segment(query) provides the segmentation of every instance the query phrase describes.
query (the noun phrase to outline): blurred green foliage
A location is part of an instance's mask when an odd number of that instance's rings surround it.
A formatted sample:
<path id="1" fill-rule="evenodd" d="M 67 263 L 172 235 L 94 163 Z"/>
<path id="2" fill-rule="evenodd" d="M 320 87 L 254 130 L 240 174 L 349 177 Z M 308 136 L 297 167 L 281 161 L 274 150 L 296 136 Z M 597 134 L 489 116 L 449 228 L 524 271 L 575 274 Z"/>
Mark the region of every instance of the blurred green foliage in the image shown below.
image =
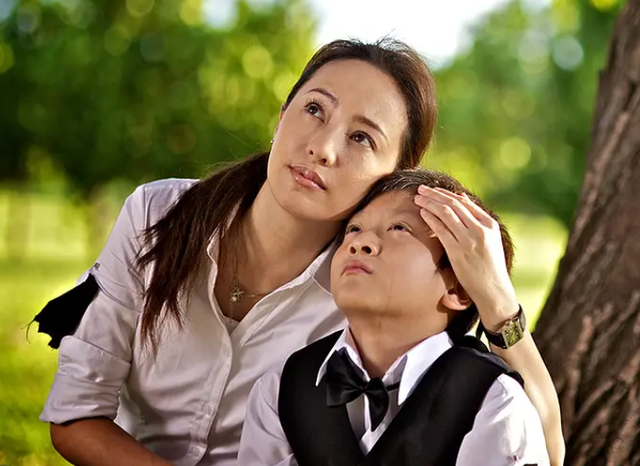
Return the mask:
<path id="1" fill-rule="evenodd" d="M 30 346 L 25 339 L 25 325 L 46 301 L 72 285 L 96 247 L 87 240 L 101 244 L 123 198 L 134 184 L 167 176 L 198 177 L 215 164 L 265 149 L 277 122 L 279 107 L 313 49 L 314 20 L 304 0 L 0 0 L 0 249 L 0 409 L 0 465 L 64 465 L 49 445 L 47 426 L 36 420 L 55 371 L 55 353 L 45 346 L 48 339 L 32 331 Z M 427 164 L 453 173 L 498 209 L 511 228 L 518 249 L 514 281 L 522 303 L 534 320 L 549 289 L 581 182 L 599 69 L 603 67 L 614 20 L 623 4 L 622 0 L 514 0 L 482 20 L 470 31 L 468 48 L 437 72 L 440 104 L 439 131 Z M 223 5 L 231 6 L 231 18 L 226 21 L 220 14 Z"/>
<path id="2" fill-rule="evenodd" d="M 214 29 L 207 21 L 201 0 L 173 0 L 49 1 L 19 0 L 5 19 L 0 18 L 0 90 L 0 154 L 0 178 L 48 180 L 55 171 L 62 173 L 69 186 L 83 198 L 90 198 L 96 189 L 124 176 L 134 182 L 170 176 L 200 176 L 209 165 L 265 149 L 275 126 L 280 105 L 312 51 L 313 19 L 305 3 L 298 0 L 279 0 L 254 6 L 243 0 L 236 4 L 235 20 Z"/>
<path id="3" fill-rule="evenodd" d="M 125 177 L 132 183 L 169 176 L 200 176 L 211 165 L 265 149 L 276 122 L 280 105 L 311 52 L 314 21 L 303 0 L 260 2 L 238 1 L 235 20 L 214 28 L 206 18 L 207 4 L 199 0 L 116 0 L 109 3 L 86 0 L 0 0 L 0 90 L 0 160 L 0 179 L 31 180 L 40 188 L 50 183 L 56 172 L 81 199 L 90 200 L 107 184 Z M 451 171 L 499 208 L 550 215 L 569 226 L 581 181 L 599 69 L 603 66 L 613 22 L 624 2 L 617 0 L 514 0 L 478 23 L 470 33 L 470 47 L 437 73 L 440 101 L 440 129 L 428 164 Z"/>
<path id="4" fill-rule="evenodd" d="M 435 146 L 429 158 L 429 164 L 449 171 L 471 186 L 493 206 L 499 209 L 550 215 L 569 227 L 582 179 L 597 86 L 599 70 L 603 68 L 614 23 L 623 2 L 616 0 L 553 0 L 547 8 L 536 1 L 513 1 L 491 14 L 471 31 L 471 46 L 448 66 L 437 73 L 440 104 L 440 125 Z"/>

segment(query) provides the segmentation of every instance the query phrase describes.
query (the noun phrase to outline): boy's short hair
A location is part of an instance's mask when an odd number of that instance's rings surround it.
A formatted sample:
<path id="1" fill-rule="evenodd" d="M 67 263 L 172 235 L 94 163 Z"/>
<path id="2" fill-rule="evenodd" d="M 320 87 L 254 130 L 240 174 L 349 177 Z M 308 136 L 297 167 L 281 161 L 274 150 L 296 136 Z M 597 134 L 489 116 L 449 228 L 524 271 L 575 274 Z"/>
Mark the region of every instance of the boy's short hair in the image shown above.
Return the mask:
<path id="1" fill-rule="evenodd" d="M 465 194 L 477 205 L 493 218 L 499 224 L 507 271 L 511 274 L 514 257 L 514 246 L 510 235 L 506 227 L 501 221 L 498 215 L 486 207 L 480 199 L 453 177 L 445 173 L 421 168 L 396 171 L 377 181 L 357 206 L 352 215 L 362 210 L 376 198 L 385 193 L 403 191 L 417 194 L 418 186 L 423 185 L 433 188 L 440 188 L 458 194 Z M 479 317 L 476 305 L 472 304 L 469 308 L 459 313 L 451 322 L 446 329 L 452 339 L 456 341 L 463 337 L 475 325 Z M 438 264 L 438 269 L 443 270 L 451 266 L 445 251 Z"/>

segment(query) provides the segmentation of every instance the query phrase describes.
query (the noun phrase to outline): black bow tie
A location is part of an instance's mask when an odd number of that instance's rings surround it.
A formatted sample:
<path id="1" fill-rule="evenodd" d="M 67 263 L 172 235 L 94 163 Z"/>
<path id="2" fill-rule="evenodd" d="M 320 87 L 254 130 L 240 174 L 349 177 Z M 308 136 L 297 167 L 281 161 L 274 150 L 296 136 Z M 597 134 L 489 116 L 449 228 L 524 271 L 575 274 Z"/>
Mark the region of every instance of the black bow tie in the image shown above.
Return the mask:
<path id="1" fill-rule="evenodd" d="M 344 405 L 355 400 L 363 394 L 368 397 L 370 415 L 372 427 L 371 431 L 375 431 L 384 418 L 388 409 L 389 404 L 388 389 L 396 389 L 399 383 L 386 389 L 381 378 L 377 377 L 365 382 L 354 366 L 346 353 L 342 350 L 334 352 L 327 364 L 325 380 L 327 387 L 327 406 L 332 407 Z"/>

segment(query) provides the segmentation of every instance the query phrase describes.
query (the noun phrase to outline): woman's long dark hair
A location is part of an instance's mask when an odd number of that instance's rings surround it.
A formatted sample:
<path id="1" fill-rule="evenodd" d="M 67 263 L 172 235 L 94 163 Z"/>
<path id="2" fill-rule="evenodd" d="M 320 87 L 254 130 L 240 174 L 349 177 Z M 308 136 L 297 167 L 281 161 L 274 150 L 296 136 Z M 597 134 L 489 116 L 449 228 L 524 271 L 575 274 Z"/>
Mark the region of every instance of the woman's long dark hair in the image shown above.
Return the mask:
<path id="1" fill-rule="evenodd" d="M 235 219 L 240 219 L 248 210 L 266 179 L 269 151 L 230 165 L 201 180 L 188 189 L 163 218 L 143 233 L 143 248 L 136 264 L 141 272 L 153 263 L 152 276 L 145 295 L 141 324 L 142 338 L 156 348 L 158 327 L 168 316 L 182 325 L 182 317 L 179 305 L 181 299 L 189 296 L 194 287 L 206 248 L 216 231 L 223 240 L 226 230 L 218 227 L 227 224 L 234 209 L 240 206 Z M 303 85 L 323 66 L 331 61 L 355 59 L 366 62 L 376 67 L 394 79 L 405 100 L 408 119 L 408 127 L 403 137 L 398 169 L 412 168 L 418 165 L 432 138 L 436 124 L 437 108 L 434 80 L 425 63 L 413 49 L 400 41 L 384 39 L 371 44 L 353 40 L 336 40 L 324 46 L 314 54 L 289 94 L 284 105 L 285 110 Z"/>

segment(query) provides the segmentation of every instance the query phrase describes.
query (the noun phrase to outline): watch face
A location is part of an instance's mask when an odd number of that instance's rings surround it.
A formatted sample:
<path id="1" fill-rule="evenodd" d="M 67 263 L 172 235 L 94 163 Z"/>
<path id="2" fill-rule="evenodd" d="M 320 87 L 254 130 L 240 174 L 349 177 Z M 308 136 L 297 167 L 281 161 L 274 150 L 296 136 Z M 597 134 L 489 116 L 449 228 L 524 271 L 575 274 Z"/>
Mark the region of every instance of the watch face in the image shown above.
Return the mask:
<path id="1" fill-rule="evenodd" d="M 524 334 L 520 325 L 518 319 L 515 319 L 508 324 L 508 325 L 502 332 L 502 336 L 503 336 L 506 347 L 507 348 L 511 347 L 523 338 Z"/>

